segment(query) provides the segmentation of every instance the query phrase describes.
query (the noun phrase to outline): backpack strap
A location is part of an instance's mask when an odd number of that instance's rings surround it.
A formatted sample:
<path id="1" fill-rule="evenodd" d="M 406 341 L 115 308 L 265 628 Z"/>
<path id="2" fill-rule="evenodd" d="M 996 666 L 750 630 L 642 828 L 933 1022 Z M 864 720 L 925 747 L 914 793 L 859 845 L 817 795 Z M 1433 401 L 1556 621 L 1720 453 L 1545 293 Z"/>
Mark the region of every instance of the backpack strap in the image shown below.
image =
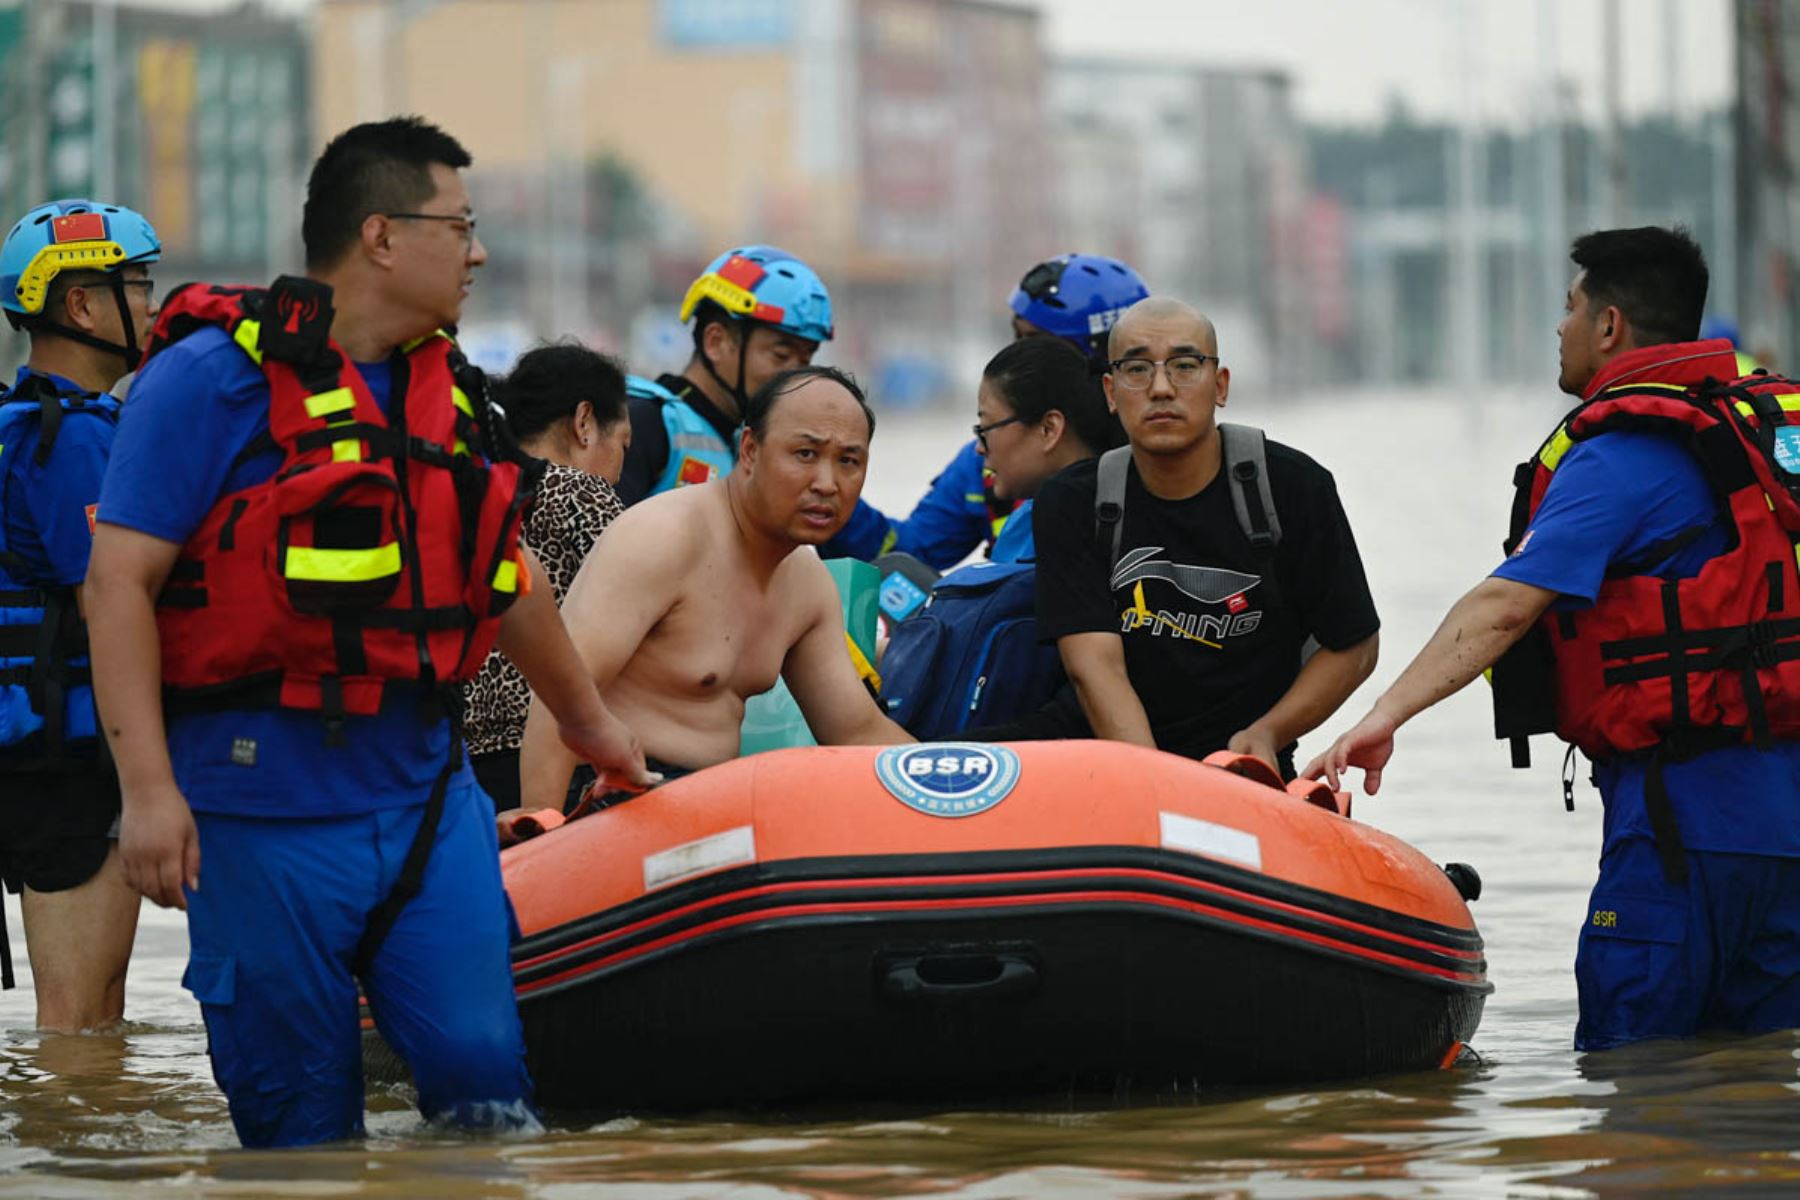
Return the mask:
<path id="1" fill-rule="evenodd" d="M 1101 455 L 1098 463 L 1095 505 L 1096 535 L 1098 540 L 1109 548 L 1109 570 L 1116 568 L 1119 557 L 1128 470 L 1131 462 L 1131 450 L 1128 445 L 1109 450 Z"/>
<path id="2" fill-rule="evenodd" d="M 1268 475 L 1265 435 L 1260 428 L 1234 424 L 1220 424 L 1223 464 L 1230 481 L 1230 492 L 1236 517 L 1252 548 L 1260 556 L 1272 555 L 1282 538 L 1282 529 L 1273 498 Z"/>

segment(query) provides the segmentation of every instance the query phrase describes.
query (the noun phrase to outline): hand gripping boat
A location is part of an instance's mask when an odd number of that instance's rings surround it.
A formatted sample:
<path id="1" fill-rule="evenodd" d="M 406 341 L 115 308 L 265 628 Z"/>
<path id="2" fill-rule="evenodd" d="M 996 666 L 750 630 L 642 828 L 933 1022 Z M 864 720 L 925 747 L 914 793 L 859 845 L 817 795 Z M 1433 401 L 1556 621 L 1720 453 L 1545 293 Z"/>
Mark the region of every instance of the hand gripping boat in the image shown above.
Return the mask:
<path id="1" fill-rule="evenodd" d="M 750 1106 L 787 1101 L 993 1097 L 1084 1091 L 1150 1096 L 1210 1084 L 1318 1081 L 1446 1066 L 1475 1031 L 1488 992 L 1482 942 L 1457 884 L 1401 840 L 1340 815 L 1348 801 L 1315 782 L 1284 789 L 1260 762 L 1215 754 L 1227 769 L 1114 742 L 1072 741 L 999 746 L 969 743 L 774 751 L 711 768 L 549 832 L 503 853 L 504 876 L 524 935 L 513 951 L 514 976 L 538 1098 L 547 1107 L 620 1110 Z"/>

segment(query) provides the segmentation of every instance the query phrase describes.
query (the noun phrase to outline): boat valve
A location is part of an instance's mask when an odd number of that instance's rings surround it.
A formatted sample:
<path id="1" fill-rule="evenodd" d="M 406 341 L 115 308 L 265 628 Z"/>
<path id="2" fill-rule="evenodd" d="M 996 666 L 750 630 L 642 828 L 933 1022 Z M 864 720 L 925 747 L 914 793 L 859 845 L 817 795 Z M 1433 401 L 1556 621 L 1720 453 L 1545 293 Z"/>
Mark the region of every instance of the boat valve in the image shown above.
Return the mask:
<path id="1" fill-rule="evenodd" d="M 1479 900 L 1482 890 L 1482 881 L 1477 871 L 1469 864 L 1456 862 L 1443 865 L 1442 869 L 1465 901 L 1472 902 Z"/>

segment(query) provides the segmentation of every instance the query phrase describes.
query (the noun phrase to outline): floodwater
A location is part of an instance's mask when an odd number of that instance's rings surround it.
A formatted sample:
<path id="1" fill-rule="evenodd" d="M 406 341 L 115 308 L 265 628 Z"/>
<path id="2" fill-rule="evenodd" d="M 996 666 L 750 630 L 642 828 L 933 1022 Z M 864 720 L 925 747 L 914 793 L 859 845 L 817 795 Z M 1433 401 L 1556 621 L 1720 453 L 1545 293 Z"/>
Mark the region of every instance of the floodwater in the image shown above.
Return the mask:
<path id="1" fill-rule="evenodd" d="M 1468 1061 L 1445 1071 L 1292 1092 L 1231 1092 L 1164 1107 L 980 1111 L 848 1111 L 589 1121 L 552 1117 L 548 1133 L 518 1140 L 471 1138 L 422 1127 L 403 1090 L 371 1091 L 368 1140 L 353 1145 L 284 1153 L 239 1151 L 209 1071 L 197 1008 L 178 984 L 187 945 L 181 917 L 146 906 L 130 980 L 127 1029 L 111 1036 L 51 1037 L 32 1033 L 29 980 L 0 997 L 0 1196 L 579 1196 L 602 1188 L 624 1197 L 844 1197 L 947 1194 L 979 1198 L 1065 1196 L 1542 1196 L 1800 1193 L 1800 1124 L 1795 1035 L 1662 1044 L 1582 1058 L 1570 1049 L 1575 1009 L 1571 962 L 1600 843 L 1598 797 L 1582 783 L 1574 815 L 1562 811 L 1556 754 L 1544 744 L 1532 771 L 1510 771 L 1478 685 L 1405 728 L 1382 796 L 1357 799 L 1356 816 L 1400 834 L 1436 860 L 1473 862 L 1487 886 L 1476 906 L 1495 989 Z M 1507 511 L 1511 463 L 1528 453 L 1559 410 L 1555 397 L 1488 390 L 1472 401 L 1441 394 L 1349 394 L 1284 404 L 1240 392 L 1229 413 L 1309 452 L 1333 470 L 1361 545 L 1385 625 L 1377 687 L 1392 679 L 1454 598 L 1494 565 Z M 966 433 L 973 411 L 886 418 L 877 438 L 871 500 L 902 509 Z M 1371 689 L 1301 748 L 1307 756 L 1368 705 Z M 8 913 L 15 949 L 22 949 L 15 902 Z"/>

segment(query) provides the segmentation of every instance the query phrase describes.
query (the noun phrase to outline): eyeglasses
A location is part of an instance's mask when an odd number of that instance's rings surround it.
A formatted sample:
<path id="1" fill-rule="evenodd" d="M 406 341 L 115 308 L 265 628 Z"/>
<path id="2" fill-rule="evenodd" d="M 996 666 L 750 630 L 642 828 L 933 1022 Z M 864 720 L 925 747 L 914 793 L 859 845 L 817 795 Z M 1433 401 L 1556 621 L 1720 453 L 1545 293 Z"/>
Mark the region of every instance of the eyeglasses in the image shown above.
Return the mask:
<path id="1" fill-rule="evenodd" d="M 977 424 L 972 427 L 972 431 L 984 453 L 989 449 L 987 435 L 994 430 L 1009 425 L 1023 421 L 1023 416 L 1016 415 L 985 425 Z"/>
<path id="2" fill-rule="evenodd" d="M 144 299 L 146 306 L 154 301 L 155 287 L 155 280 L 147 278 L 121 279 L 117 281 L 120 286 L 131 288 L 142 288 L 144 292 Z"/>
<path id="3" fill-rule="evenodd" d="M 1200 379 L 1208 361 L 1219 362 L 1218 355 L 1182 354 L 1159 360 L 1132 357 L 1115 360 L 1107 365 L 1118 384 L 1132 390 L 1143 390 L 1151 386 L 1159 369 L 1163 369 L 1171 386 L 1178 389 L 1194 386 Z"/>
<path id="4" fill-rule="evenodd" d="M 477 220 L 473 215 L 447 214 L 436 214 L 412 212 L 394 212 L 381 214 L 391 220 L 417 220 L 455 223 L 455 230 L 466 244 L 472 244 L 476 234 Z"/>

